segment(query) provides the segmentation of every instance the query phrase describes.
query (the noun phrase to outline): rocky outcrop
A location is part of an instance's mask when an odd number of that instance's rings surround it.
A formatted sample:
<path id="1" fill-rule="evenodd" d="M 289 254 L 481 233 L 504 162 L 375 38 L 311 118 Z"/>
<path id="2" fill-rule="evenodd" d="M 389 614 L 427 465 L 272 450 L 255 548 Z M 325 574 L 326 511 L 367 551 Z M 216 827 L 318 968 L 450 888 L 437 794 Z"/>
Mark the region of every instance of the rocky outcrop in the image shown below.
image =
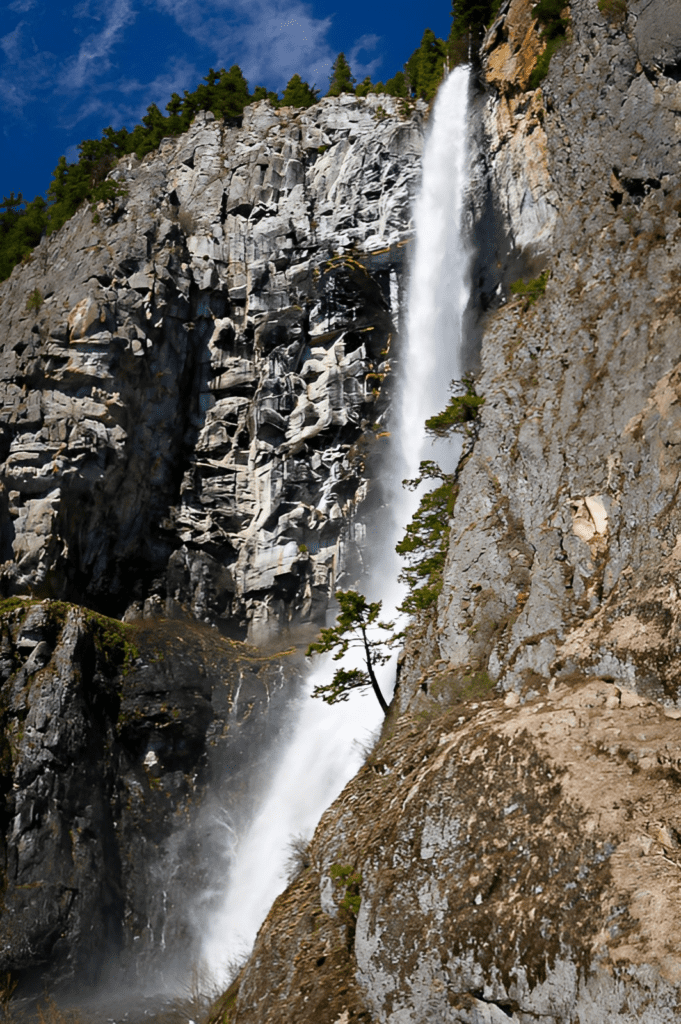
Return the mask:
<path id="1" fill-rule="evenodd" d="M 531 1024 L 668 1022 L 676 1020 L 680 967 L 675 938 L 679 910 L 678 719 L 658 706 L 612 684 L 572 680 L 521 706 L 501 699 L 482 681 L 440 676 L 439 703 L 431 699 L 429 714 L 397 722 L 321 823 L 299 880 L 274 905 L 232 999 L 231 1010 L 215 1016 L 232 1024 L 283 1024 L 290 1021 L 403 1021 L 438 1024 Z M 358 898 L 349 912 L 345 893 L 354 878 Z"/>
<path id="2" fill-rule="evenodd" d="M 398 694 L 379 746 L 319 826 L 303 873 L 270 912 L 249 963 L 215 1017 L 231 1024 L 375 1021 L 384 1024 L 540 1024 L 667 1024 L 678 1019 L 681 976 L 677 929 L 680 812 L 678 729 L 681 707 L 678 666 L 679 461 L 674 452 L 681 327 L 678 308 L 681 43 L 677 5 L 631 3 L 625 19 L 613 7 L 573 0 L 566 39 L 539 91 L 525 91 L 541 43 L 527 2 L 514 0 L 503 6 L 482 50 L 488 96 L 479 102 L 470 211 L 479 238 L 494 224 L 499 266 L 486 279 L 487 306 L 476 387 L 485 400 L 475 445 L 460 469 L 442 594 L 435 612 L 414 625 L 403 658 Z M 538 280 L 534 296 L 514 296 L 505 284 L 522 273 Z"/>
<path id="3" fill-rule="evenodd" d="M 613 26 L 578 2 L 571 5 L 571 41 L 557 53 L 542 92 L 490 99 L 485 116 L 492 153 L 490 167 L 496 193 L 505 197 L 507 229 L 516 246 L 540 260 L 549 275 L 545 293 L 533 305 L 521 298 L 510 301 L 487 324 L 478 389 L 486 397 L 479 440 L 461 475 L 461 494 L 452 528 L 452 541 L 438 623 L 439 654 L 449 663 L 488 669 L 506 687 L 521 687 L 582 668 L 671 701 L 679 696 L 674 644 L 675 626 L 674 554 L 679 527 L 676 494 L 678 469 L 672 444 L 680 327 L 676 299 L 681 223 L 677 209 L 680 147 L 678 132 L 679 83 L 639 59 L 641 25 L 633 12 L 626 26 Z M 512 171 L 517 157 L 525 167 L 524 175 Z"/>
<path id="4" fill-rule="evenodd" d="M 225 868 L 221 828 L 238 825 L 239 808 L 258 782 L 266 753 L 275 743 L 297 667 L 280 654 L 265 655 L 238 642 L 220 638 L 212 628 L 152 622 L 127 625 L 69 604 L 11 599 L 2 606 L 0 668 L 2 727 L 0 840 L 3 866 L 2 914 L 0 918 L 0 970 L 22 982 L 22 994 L 49 985 L 111 983 L 122 975 L 147 985 L 187 975 L 198 938 L 190 910 Z"/>
<path id="5" fill-rule="evenodd" d="M 395 100 L 342 97 L 323 101 L 307 111 L 273 110 L 265 100 L 245 109 L 243 126 L 229 128 L 202 114 L 184 136 L 163 142 L 157 154 L 122 161 L 112 174 L 125 194 L 94 212 L 83 208 L 0 288 L 2 319 L 2 477 L 0 547 L 6 590 L 84 601 L 114 616 L 183 612 L 218 623 L 234 635 L 260 637 L 294 619 L 319 621 L 355 533 L 351 518 L 368 487 L 363 465 L 386 407 L 380 387 L 396 348 L 402 268 L 422 142 L 422 110 L 401 117 Z"/>

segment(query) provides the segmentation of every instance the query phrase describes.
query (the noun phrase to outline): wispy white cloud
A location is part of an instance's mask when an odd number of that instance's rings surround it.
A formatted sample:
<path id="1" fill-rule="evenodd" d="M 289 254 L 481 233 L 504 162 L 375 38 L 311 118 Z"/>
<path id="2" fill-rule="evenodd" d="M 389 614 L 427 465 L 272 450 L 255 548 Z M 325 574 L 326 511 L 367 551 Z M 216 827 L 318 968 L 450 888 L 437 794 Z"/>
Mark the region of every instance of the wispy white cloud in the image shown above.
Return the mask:
<path id="1" fill-rule="evenodd" d="M 21 20 L 13 31 L 0 38 L 0 47 L 3 51 L 7 60 L 12 64 L 16 64 L 21 59 L 22 45 L 22 38 L 23 30 L 27 23 Z"/>
<path id="2" fill-rule="evenodd" d="M 163 113 L 172 93 L 195 87 L 199 78 L 196 68 L 183 58 L 173 60 L 169 70 L 149 82 L 145 82 L 130 78 L 99 82 L 96 96 L 90 96 L 78 103 L 75 108 L 71 105 L 65 108 L 60 119 L 60 126 L 71 131 L 79 124 L 95 117 L 99 127 L 97 134 L 107 125 L 118 126 L 126 125 L 130 129 L 139 122 L 149 106 L 155 102 Z"/>
<path id="3" fill-rule="evenodd" d="M 285 7 L 275 0 L 156 0 L 158 9 L 172 16 L 185 33 L 214 53 L 219 67 L 239 63 L 252 88 L 257 84 L 265 84 L 272 88 L 282 88 L 295 72 L 325 88 L 335 54 L 330 48 L 326 38 L 332 23 L 331 17 L 315 18 L 306 4 L 294 0 Z"/>
<path id="4" fill-rule="evenodd" d="M 73 92 L 81 89 L 112 66 L 108 56 L 112 50 L 122 39 L 124 30 L 135 20 L 136 14 L 133 8 L 132 0 L 114 0 L 113 4 L 109 6 L 104 27 L 100 32 L 88 35 L 81 44 L 77 55 L 66 60 L 59 78 L 59 84 L 63 89 Z"/>
<path id="5" fill-rule="evenodd" d="M 353 73 L 358 82 L 368 75 L 373 77 L 377 69 L 383 61 L 380 55 L 369 61 L 364 60 L 360 60 L 360 53 L 368 54 L 377 47 L 381 40 L 380 36 L 373 34 L 364 34 L 355 43 L 347 57 Z"/>
<path id="6" fill-rule="evenodd" d="M 13 2 L 8 5 L 8 9 L 16 13 L 25 13 L 32 9 L 36 4 L 37 0 L 13 0 Z"/>
<path id="7" fill-rule="evenodd" d="M 55 56 L 48 51 L 40 51 L 32 38 L 30 22 L 22 19 L 11 32 L 0 38 L 0 108 L 10 114 L 22 116 L 25 108 L 35 96 L 51 82 L 54 74 Z"/>
<path id="8" fill-rule="evenodd" d="M 0 104 L 6 111 L 21 111 L 31 98 L 31 94 L 15 80 L 4 76 L 0 76 Z"/>
<path id="9" fill-rule="evenodd" d="M 137 79 L 121 79 L 117 84 L 117 91 L 127 96 L 139 93 L 143 96 L 140 102 L 146 107 L 155 102 L 163 111 L 173 92 L 181 93 L 186 89 L 194 89 L 200 77 L 195 65 L 182 58 L 176 58 L 171 61 L 170 68 L 149 82 L 141 82 Z"/>

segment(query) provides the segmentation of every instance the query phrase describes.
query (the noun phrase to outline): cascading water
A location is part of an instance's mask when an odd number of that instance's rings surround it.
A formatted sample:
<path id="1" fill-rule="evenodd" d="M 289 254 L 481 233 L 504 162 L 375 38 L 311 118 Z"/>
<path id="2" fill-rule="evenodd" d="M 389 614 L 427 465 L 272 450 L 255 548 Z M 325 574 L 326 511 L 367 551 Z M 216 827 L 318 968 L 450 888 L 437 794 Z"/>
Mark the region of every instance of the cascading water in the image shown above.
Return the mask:
<path id="1" fill-rule="evenodd" d="M 454 70 L 439 90 L 424 151 L 421 192 L 415 210 L 416 243 L 408 300 L 408 346 L 402 366 L 402 383 L 396 435 L 398 458 L 393 468 L 391 522 L 377 532 L 371 572 L 361 584 L 369 600 L 383 600 L 383 619 L 388 619 L 404 598 L 404 589 L 398 581 L 400 565 L 394 549 L 414 511 L 419 497 L 400 488 L 401 478 L 417 476 L 420 460 L 430 454 L 424 432 L 424 420 L 446 406 L 450 381 L 460 376 L 461 322 L 467 299 L 467 259 L 461 232 L 463 199 L 466 180 L 467 69 Z M 310 838 L 320 817 L 360 766 L 362 757 L 357 740 L 367 739 L 380 726 L 381 712 L 372 694 L 352 693 L 350 701 L 331 707 L 308 696 L 315 686 L 328 680 L 334 664 L 327 659 L 316 666 L 295 709 L 295 722 L 255 817 L 234 848 L 224 898 L 203 932 L 202 972 L 218 982 L 224 981 L 233 963 L 249 950 L 273 900 L 286 885 L 286 867 L 292 836 Z M 386 697 L 391 693 L 396 670 L 392 662 L 377 673 Z M 436 452 L 440 461 L 459 457 L 450 450 Z"/>

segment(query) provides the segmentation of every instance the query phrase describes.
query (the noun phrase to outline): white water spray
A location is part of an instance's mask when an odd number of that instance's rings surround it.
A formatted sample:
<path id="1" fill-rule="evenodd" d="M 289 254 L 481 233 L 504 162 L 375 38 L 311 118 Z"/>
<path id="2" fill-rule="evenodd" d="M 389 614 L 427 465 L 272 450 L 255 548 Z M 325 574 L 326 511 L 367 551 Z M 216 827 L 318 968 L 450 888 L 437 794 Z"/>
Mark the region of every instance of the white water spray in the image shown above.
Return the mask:
<path id="1" fill-rule="evenodd" d="M 469 257 L 462 235 L 462 218 L 467 172 L 466 133 L 469 77 L 467 68 L 456 68 L 440 89 L 433 113 L 431 130 L 424 151 L 421 189 L 415 211 L 415 249 L 408 301 L 408 346 L 402 379 L 401 440 L 404 462 L 410 477 L 416 477 L 421 459 L 431 454 L 424 438 L 424 421 L 444 408 L 451 393 L 450 382 L 461 377 L 461 327 L 469 291 L 468 273 Z M 438 450 L 438 456 L 444 461 L 447 452 Z M 442 466 L 449 471 L 454 467 Z"/>
<path id="2" fill-rule="evenodd" d="M 423 421 L 446 406 L 451 378 L 460 377 L 461 319 L 467 298 L 466 259 L 460 229 L 465 182 L 468 70 L 456 69 L 439 91 L 424 152 L 421 194 L 415 209 L 416 243 L 409 294 L 407 355 L 403 362 L 400 407 L 396 432 L 401 464 L 396 475 L 390 526 L 377 532 L 372 575 L 362 584 L 369 600 L 383 599 L 383 619 L 389 619 L 404 597 L 404 588 L 397 582 L 400 566 L 394 549 L 414 511 L 419 498 L 398 485 L 403 476 L 416 477 L 421 459 L 430 455 Z M 296 707 L 295 722 L 257 814 L 235 848 L 223 903 L 207 924 L 202 951 L 202 972 L 218 982 L 225 981 L 231 964 L 250 949 L 271 904 L 286 885 L 286 866 L 292 836 L 310 838 L 321 815 L 359 768 L 363 759 L 358 742 L 366 741 L 379 726 L 382 716 L 374 695 L 354 692 L 348 702 L 331 707 L 308 696 L 317 684 L 327 682 L 334 665 L 327 658 L 316 666 Z M 389 697 L 395 677 L 394 662 L 377 674 L 384 693 Z"/>

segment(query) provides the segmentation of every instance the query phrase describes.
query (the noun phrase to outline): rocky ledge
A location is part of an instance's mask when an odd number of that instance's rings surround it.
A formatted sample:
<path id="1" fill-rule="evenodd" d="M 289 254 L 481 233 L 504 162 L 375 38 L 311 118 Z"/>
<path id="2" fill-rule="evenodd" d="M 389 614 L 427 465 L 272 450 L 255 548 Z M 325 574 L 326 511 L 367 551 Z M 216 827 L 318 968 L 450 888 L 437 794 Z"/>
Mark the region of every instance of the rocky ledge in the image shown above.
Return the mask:
<path id="1" fill-rule="evenodd" d="M 675 936 L 680 907 L 678 880 L 681 851 L 680 832 L 678 714 L 604 680 L 572 679 L 521 705 L 515 695 L 502 700 L 485 676 L 454 676 L 442 671 L 427 711 L 389 722 L 383 738 L 365 766 L 323 818 L 296 881 L 274 905 L 243 974 L 214 1010 L 214 1020 L 238 1024 L 411 1022 L 421 1024 L 568 1024 L 636 1024 L 667 1024 L 676 1018 L 681 973 Z"/>

